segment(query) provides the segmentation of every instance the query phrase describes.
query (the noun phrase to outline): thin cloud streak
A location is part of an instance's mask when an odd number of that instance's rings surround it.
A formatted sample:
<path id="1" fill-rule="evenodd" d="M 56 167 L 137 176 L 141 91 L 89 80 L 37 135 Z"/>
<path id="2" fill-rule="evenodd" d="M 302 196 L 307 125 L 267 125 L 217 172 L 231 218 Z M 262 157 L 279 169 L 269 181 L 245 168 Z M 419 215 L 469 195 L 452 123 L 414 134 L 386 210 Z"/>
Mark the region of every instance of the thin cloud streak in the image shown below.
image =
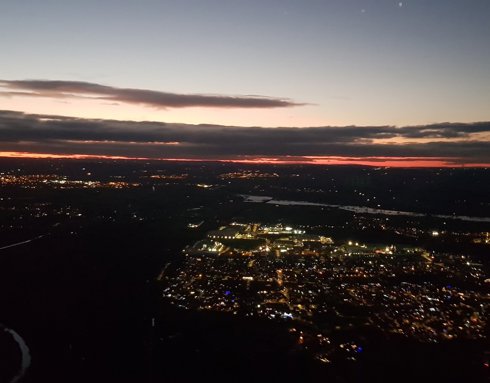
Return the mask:
<path id="1" fill-rule="evenodd" d="M 182 94 L 142 89 L 112 87 L 95 83 L 74 81 L 32 80 L 0 80 L 0 86 L 6 91 L 0 91 L 0 95 L 9 96 L 56 98 L 87 98 L 112 102 L 119 102 L 142 105 L 157 108 L 211 107 L 216 108 L 280 108 L 307 105 L 301 103 L 297 103 L 289 99 L 260 96 L 238 96 L 203 94 Z"/>

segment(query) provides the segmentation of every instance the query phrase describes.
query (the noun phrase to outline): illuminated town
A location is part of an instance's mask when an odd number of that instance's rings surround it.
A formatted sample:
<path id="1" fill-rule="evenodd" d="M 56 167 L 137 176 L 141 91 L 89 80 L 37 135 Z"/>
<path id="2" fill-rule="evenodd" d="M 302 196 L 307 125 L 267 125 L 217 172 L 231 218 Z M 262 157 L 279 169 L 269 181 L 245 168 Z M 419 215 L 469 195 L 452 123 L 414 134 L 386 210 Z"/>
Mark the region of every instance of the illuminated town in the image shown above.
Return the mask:
<path id="1" fill-rule="evenodd" d="M 490 297 L 485 293 L 490 283 L 485 277 L 482 265 L 465 256 L 431 252 L 418 248 L 393 245 L 373 245 L 352 241 L 336 244 L 331 237 L 305 233 L 303 229 L 278 224 L 234 223 L 209 231 L 205 238 L 184 249 L 185 259 L 172 271 L 168 263 L 158 278 L 163 284 L 163 298 L 184 309 L 217 311 L 245 317 L 261 317 L 289 323 L 290 331 L 299 346 L 313 351 L 316 359 L 326 364 L 341 357 L 354 361 L 369 343 L 362 334 L 367 331 L 378 331 L 387 336 L 411 338 L 419 342 L 432 343 L 457 339 L 484 339 L 490 305 Z M 345 331 L 352 333 L 351 339 L 342 339 L 337 335 Z"/>
<path id="2" fill-rule="evenodd" d="M 44 186 L 48 186 L 60 189 L 85 188 L 85 189 L 108 188 L 118 189 L 141 186 L 137 183 L 130 183 L 122 181 L 113 181 L 105 182 L 94 180 L 72 180 L 65 176 L 49 174 L 19 175 L 0 173 L 0 183 L 4 186 L 19 186 L 23 188 L 38 188 Z M 89 176 L 92 174 L 88 173 L 86 174 Z"/>

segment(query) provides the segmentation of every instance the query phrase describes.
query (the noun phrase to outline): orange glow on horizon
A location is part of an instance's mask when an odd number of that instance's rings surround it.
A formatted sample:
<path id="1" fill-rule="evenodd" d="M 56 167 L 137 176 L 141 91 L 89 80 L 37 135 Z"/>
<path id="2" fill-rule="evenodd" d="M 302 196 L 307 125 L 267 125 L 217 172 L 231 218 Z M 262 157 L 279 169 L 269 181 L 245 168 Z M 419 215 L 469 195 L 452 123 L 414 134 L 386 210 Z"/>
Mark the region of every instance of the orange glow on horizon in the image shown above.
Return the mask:
<path id="1" fill-rule="evenodd" d="M 9 152 L 0 152 L 0 157 L 7 158 L 21 158 L 44 159 L 97 159 L 120 160 L 146 160 L 149 158 L 139 157 L 113 156 L 103 155 L 74 154 L 59 154 L 41 153 L 19 152 Z"/>
<path id="2" fill-rule="evenodd" d="M 11 152 L 5 151 L 0 153 L 0 158 L 19 158 L 42 159 L 63 159 L 86 160 L 92 159 L 107 160 L 167 161 L 178 162 L 217 162 L 251 164 L 303 165 L 355 165 L 377 167 L 410 168 L 439 168 L 443 167 L 452 168 L 460 167 L 485 168 L 490 168 L 490 163 L 456 163 L 457 158 L 404 157 L 354 157 L 326 156 L 320 157 L 312 156 L 296 157 L 292 156 L 283 158 L 267 157 L 231 158 L 227 159 L 219 158 L 162 158 L 140 157 L 102 155 L 76 154 L 62 154 L 19 152 Z"/>

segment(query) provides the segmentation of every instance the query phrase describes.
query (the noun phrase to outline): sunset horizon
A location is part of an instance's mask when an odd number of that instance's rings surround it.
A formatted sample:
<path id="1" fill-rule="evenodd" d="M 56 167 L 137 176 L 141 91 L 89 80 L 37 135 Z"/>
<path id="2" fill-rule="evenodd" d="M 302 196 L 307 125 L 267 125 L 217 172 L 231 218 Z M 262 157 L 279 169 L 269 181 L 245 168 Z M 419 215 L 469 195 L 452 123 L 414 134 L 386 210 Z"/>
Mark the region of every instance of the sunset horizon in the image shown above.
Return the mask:
<path id="1" fill-rule="evenodd" d="M 330 164 L 356 162 L 376 165 L 375 158 L 386 158 L 385 166 L 490 166 L 490 66 L 488 1 L 476 0 L 469 5 L 459 0 L 427 2 L 421 0 L 395 1 L 309 1 L 285 0 L 234 2 L 210 0 L 120 2 L 109 0 L 102 4 L 93 0 L 82 3 L 50 1 L 43 5 L 32 1 L 4 5 L 0 19 L 0 42 L 6 51 L 0 75 L 0 152 L 107 157 L 242 160 L 269 158 L 270 162 Z"/>

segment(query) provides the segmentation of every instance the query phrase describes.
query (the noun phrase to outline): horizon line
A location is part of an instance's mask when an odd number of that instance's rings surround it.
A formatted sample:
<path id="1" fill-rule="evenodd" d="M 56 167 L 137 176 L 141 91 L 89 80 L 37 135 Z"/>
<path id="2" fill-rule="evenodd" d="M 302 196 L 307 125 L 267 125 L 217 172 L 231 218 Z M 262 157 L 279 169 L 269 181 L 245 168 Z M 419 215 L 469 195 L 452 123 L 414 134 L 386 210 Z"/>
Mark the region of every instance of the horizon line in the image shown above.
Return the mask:
<path id="1" fill-rule="evenodd" d="M 330 156 L 321 157 L 301 156 L 302 157 L 288 156 L 287 158 L 267 157 L 260 156 L 248 158 L 177 158 L 143 157 L 117 156 L 90 154 L 67 154 L 45 153 L 23 152 L 5 152 L 0 152 L 0 158 L 31 159 L 35 160 L 48 159 L 83 160 L 124 161 L 184 162 L 200 162 L 231 163 L 257 165 L 300 165 L 323 166 L 357 166 L 391 168 L 424 168 L 428 169 L 433 168 L 490 168 L 490 163 L 459 163 L 449 162 L 455 158 L 425 157 L 364 157 Z"/>

